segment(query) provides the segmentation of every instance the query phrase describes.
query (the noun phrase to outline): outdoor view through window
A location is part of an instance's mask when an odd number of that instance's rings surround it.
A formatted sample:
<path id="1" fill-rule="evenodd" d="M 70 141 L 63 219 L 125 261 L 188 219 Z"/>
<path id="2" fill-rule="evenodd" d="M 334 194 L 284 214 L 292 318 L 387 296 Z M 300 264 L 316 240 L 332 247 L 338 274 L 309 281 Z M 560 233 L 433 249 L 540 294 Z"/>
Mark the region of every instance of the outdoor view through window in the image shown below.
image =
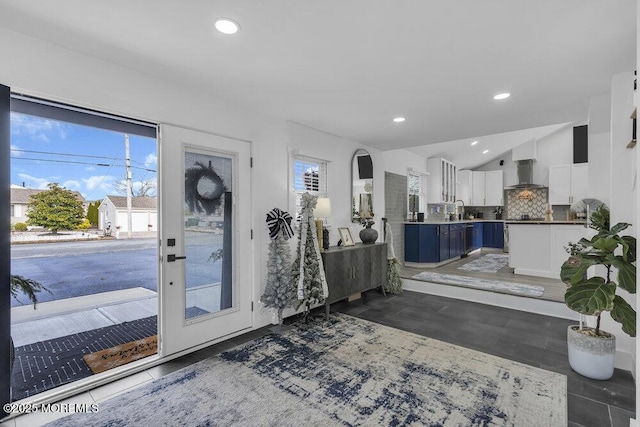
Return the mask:
<path id="1" fill-rule="evenodd" d="M 101 372 L 112 367 L 100 363 L 100 355 L 116 346 L 138 342 L 136 352 L 142 356 L 157 353 L 157 232 L 158 228 L 157 201 L 157 139 L 90 127 L 12 112 L 11 117 L 11 268 L 13 297 L 11 333 L 15 348 L 12 375 L 12 400 L 18 400 Z M 37 308 L 20 286 L 36 288 Z"/>

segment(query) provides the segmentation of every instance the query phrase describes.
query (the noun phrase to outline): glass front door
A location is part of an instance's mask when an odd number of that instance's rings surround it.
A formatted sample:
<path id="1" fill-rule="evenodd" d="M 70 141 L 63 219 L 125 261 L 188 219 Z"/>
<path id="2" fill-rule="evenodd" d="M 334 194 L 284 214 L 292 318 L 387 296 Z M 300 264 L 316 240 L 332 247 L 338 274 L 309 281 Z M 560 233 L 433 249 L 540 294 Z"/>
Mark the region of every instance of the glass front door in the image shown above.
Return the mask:
<path id="1" fill-rule="evenodd" d="M 250 171 L 249 164 L 250 148 L 249 143 L 171 126 L 161 126 L 161 237 L 161 352 L 163 356 L 189 349 L 251 327 L 251 263 L 249 199 Z"/>

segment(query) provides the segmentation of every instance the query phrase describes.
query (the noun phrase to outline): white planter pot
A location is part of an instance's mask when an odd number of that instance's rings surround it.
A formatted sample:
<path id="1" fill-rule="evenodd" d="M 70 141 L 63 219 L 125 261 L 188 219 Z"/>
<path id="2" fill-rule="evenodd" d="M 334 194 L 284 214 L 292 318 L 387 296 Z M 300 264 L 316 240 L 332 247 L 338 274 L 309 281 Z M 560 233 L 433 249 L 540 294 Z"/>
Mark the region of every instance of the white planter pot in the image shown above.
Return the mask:
<path id="1" fill-rule="evenodd" d="M 607 337 L 594 337 L 582 334 L 577 331 L 579 327 L 574 325 L 568 327 L 567 332 L 568 353 L 569 363 L 573 370 L 582 375 L 591 379 L 604 380 L 609 379 L 613 375 L 615 358 L 616 346 L 615 336 L 609 333 Z"/>

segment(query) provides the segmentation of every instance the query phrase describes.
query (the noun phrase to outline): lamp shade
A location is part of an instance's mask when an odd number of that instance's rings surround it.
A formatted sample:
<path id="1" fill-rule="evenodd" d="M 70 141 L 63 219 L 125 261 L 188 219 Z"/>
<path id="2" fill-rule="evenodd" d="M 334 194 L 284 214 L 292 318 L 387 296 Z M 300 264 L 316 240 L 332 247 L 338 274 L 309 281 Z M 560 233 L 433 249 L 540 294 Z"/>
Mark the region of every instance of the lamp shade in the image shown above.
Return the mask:
<path id="1" fill-rule="evenodd" d="M 331 218 L 331 203 L 329 198 L 318 198 L 316 206 L 314 210 L 314 217 L 319 218 Z"/>

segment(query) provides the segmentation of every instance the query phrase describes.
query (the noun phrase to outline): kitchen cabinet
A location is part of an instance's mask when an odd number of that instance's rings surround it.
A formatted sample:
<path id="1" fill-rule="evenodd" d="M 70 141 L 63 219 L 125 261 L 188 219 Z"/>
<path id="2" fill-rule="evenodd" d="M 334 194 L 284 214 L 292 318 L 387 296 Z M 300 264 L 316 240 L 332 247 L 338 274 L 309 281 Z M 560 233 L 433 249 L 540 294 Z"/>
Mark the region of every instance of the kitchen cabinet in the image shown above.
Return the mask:
<path id="1" fill-rule="evenodd" d="M 494 171 L 472 171 L 472 206 L 503 206 L 503 193 L 504 189 L 503 178 L 503 174 L 502 170 L 498 170 Z"/>
<path id="2" fill-rule="evenodd" d="M 549 203 L 552 205 L 569 205 L 575 202 L 588 197 L 588 163 L 582 163 L 578 164 L 570 164 L 549 166 Z"/>
<path id="3" fill-rule="evenodd" d="M 462 223 L 455 224 L 451 224 L 449 227 L 449 258 L 453 258 L 461 256 L 465 253 L 465 232 L 466 224 Z"/>
<path id="4" fill-rule="evenodd" d="M 504 248 L 504 222 L 483 222 L 483 233 L 482 240 L 483 242 L 482 246 L 492 248 Z"/>
<path id="5" fill-rule="evenodd" d="M 442 158 L 430 158 L 426 160 L 429 174 L 428 184 L 427 199 L 428 203 L 455 203 L 456 197 L 456 166 L 451 162 Z"/>
<path id="6" fill-rule="evenodd" d="M 440 225 L 439 228 L 439 256 L 438 261 L 441 262 L 447 260 L 451 258 L 450 247 L 450 225 Z"/>
<path id="7" fill-rule="evenodd" d="M 564 249 L 568 242 L 576 242 L 583 238 L 590 239 L 595 235 L 595 231 L 580 224 L 532 223 L 509 223 L 509 266 L 514 268 L 514 274 L 519 274 L 558 279 L 561 267 L 569 256 Z"/>
<path id="8" fill-rule="evenodd" d="M 475 222 L 474 224 L 473 222 L 473 229 L 472 242 L 471 249 L 474 250 L 481 248 L 483 245 L 483 232 L 484 224 L 479 222 Z"/>
<path id="9" fill-rule="evenodd" d="M 329 293 L 325 303 L 328 314 L 331 303 L 347 298 L 351 295 L 379 287 L 383 284 L 387 276 L 387 243 L 363 244 L 359 243 L 354 246 L 335 246 L 321 252 Z"/>
<path id="10" fill-rule="evenodd" d="M 459 170 L 457 173 L 457 199 L 462 200 L 465 206 L 473 206 L 472 201 L 472 170 Z"/>
<path id="11" fill-rule="evenodd" d="M 449 224 L 405 224 L 405 261 L 416 263 L 436 263 L 450 259 Z"/>

